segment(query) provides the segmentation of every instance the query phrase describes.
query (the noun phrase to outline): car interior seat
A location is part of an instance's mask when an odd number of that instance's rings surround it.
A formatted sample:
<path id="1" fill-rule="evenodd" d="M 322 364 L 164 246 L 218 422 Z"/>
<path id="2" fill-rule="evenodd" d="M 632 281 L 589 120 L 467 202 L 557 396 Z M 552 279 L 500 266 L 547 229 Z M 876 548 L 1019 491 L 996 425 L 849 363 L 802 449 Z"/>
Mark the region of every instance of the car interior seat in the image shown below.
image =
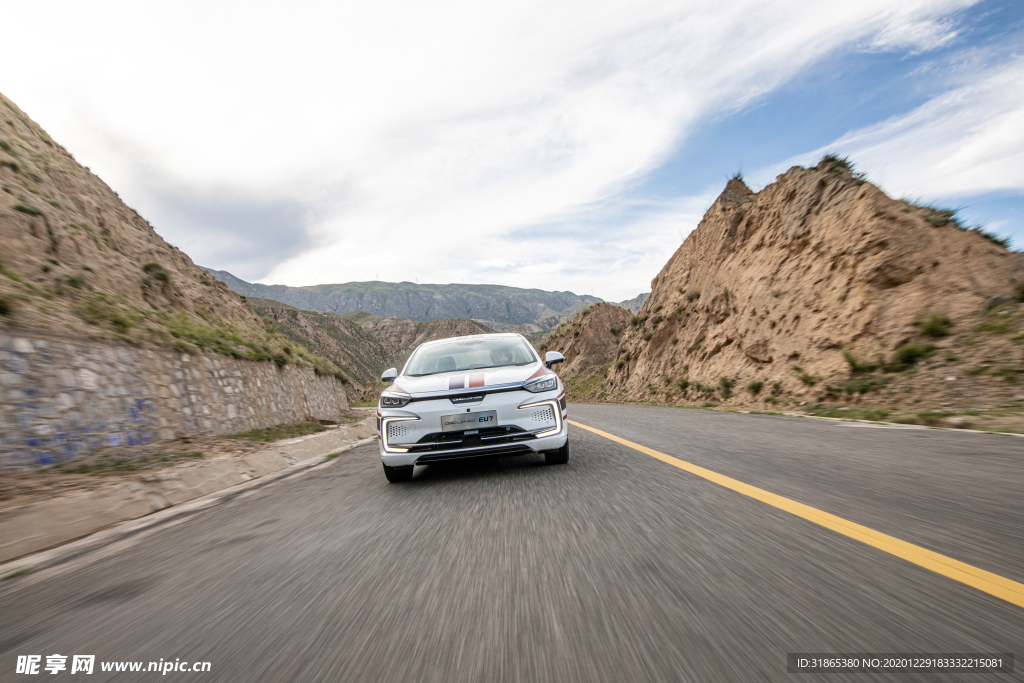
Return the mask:
<path id="1" fill-rule="evenodd" d="M 456 364 L 455 359 L 451 356 L 442 356 L 437 361 L 437 372 L 448 372 L 456 370 Z"/>

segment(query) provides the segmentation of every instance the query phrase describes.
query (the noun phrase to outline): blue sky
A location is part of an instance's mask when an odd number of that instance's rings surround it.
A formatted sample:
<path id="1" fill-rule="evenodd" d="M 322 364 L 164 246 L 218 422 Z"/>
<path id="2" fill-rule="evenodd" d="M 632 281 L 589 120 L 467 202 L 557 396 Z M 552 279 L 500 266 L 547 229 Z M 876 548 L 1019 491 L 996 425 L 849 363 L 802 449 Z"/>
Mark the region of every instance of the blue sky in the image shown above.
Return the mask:
<path id="1" fill-rule="evenodd" d="M 737 169 L 756 191 L 794 164 L 813 165 L 826 151 L 848 156 L 890 195 L 961 209 L 962 218 L 1024 245 L 1024 3 L 1005 0 L 860 0 L 855 4 L 805 0 L 563 2 L 476 3 L 453 0 L 360 3 L 183 1 L 164 5 L 108 0 L 88 4 L 56 0 L 17 6 L 8 18 L 22 29 L 7 36 L 9 54 L 33 55 L 31 66 L 8 60 L 0 69 L 0 89 L 111 185 L 165 237 L 201 263 L 251 280 L 296 285 L 375 279 L 489 283 L 578 291 L 620 301 L 644 290 Z"/>
<path id="2" fill-rule="evenodd" d="M 957 35 L 944 46 L 922 52 L 845 50 L 820 62 L 759 101 L 743 109 L 710 117 L 674 152 L 667 162 L 647 176 L 636 191 L 653 198 L 670 198 L 679 194 L 699 192 L 703 184 L 719 184 L 740 169 L 749 176 L 753 171 L 782 168 L 778 164 L 811 150 L 826 148 L 841 155 L 850 154 L 857 164 L 856 150 L 833 144 L 847 133 L 911 111 L 956 86 L 965 76 L 957 69 L 969 55 L 981 51 L 990 53 L 989 59 L 997 63 L 1015 54 L 1024 54 L 1024 3 L 990 0 L 949 15 Z M 938 192 L 931 194 L 926 191 L 906 197 L 957 209 L 967 224 L 982 226 L 1012 240 L 1016 249 L 1024 246 L 1024 193 L 1018 191 L 962 194 Z"/>

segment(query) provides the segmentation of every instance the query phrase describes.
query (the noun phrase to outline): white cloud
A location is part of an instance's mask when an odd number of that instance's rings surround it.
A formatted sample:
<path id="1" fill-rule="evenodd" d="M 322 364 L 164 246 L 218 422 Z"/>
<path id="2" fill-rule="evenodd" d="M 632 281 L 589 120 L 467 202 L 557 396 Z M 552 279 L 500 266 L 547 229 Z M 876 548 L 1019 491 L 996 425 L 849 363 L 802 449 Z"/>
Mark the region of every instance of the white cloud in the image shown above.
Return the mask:
<path id="1" fill-rule="evenodd" d="M 847 134 L 823 148 L 794 158 L 790 163 L 806 165 L 817 161 L 824 152 L 833 151 L 850 157 L 871 179 L 893 195 L 933 200 L 939 198 L 948 201 L 994 192 L 1024 193 L 1024 81 L 1024 58 L 1014 57 L 961 78 L 966 83 L 950 89 L 908 113 Z M 783 169 L 785 163 L 757 175 L 759 180 Z"/>
<path id="2" fill-rule="evenodd" d="M 701 119 L 717 112 L 740 109 L 838 48 L 868 45 L 873 49 L 927 49 L 950 39 L 945 17 L 972 0 L 920 0 L 893 7 L 889 0 L 838 3 L 797 0 L 684 3 L 634 0 L 630 2 L 492 3 L 447 2 L 309 3 L 22 3 L 5 11 L 5 21 L 20 28 L 5 35 L 6 54 L 30 56 L 31 66 L 3 74 L 3 90 L 154 222 L 158 230 L 206 265 L 222 267 L 260 262 L 250 255 L 237 261 L 206 245 L 204 225 L 191 213 L 166 204 L 171 196 L 259 196 L 268 206 L 303 206 L 306 223 L 293 242 L 314 245 L 294 255 L 281 248 L 281 261 L 262 279 L 292 284 L 368 279 L 487 282 L 586 291 L 617 300 L 641 291 L 676 247 L 678 228 L 697 224 L 687 208 L 640 213 L 619 225 L 587 219 L 595 205 L 621 206 L 633 181 L 659 164 Z M 538 239 L 536 227 L 545 225 L 552 234 Z"/>

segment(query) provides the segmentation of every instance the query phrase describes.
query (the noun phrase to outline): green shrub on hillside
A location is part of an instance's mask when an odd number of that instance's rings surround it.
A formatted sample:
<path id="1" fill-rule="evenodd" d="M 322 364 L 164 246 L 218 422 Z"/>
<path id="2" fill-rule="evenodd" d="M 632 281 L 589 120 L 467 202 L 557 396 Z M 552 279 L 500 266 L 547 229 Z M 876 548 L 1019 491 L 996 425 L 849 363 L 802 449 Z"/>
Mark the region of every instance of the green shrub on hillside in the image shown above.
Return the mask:
<path id="1" fill-rule="evenodd" d="M 882 363 L 862 363 L 849 351 L 844 351 L 843 356 L 850 367 L 851 374 L 863 374 L 872 372 L 881 367 Z"/>
<path id="2" fill-rule="evenodd" d="M 642 324 L 648 320 L 648 315 L 643 314 L 641 315 L 634 315 L 630 320 L 630 326 L 638 326 Z"/>
<path id="3" fill-rule="evenodd" d="M 44 215 L 42 211 L 35 207 L 27 203 L 19 202 L 14 205 L 13 210 L 32 216 L 36 216 L 40 217 Z"/>
<path id="4" fill-rule="evenodd" d="M 862 394 L 875 391 L 886 386 L 892 381 L 892 377 L 876 376 L 869 376 L 865 377 L 857 377 L 846 382 L 841 386 L 841 390 L 848 394 Z"/>
<path id="5" fill-rule="evenodd" d="M 106 295 L 100 293 L 76 305 L 73 310 L 91 324 L 108 324 L 121 334 L 125 334 L 142 320 L 141 314 L 132 306 L 116 302 Z"/>
<path id="6" fill-rule="evenodd" d="M 817 383 L 818 379 L 814 377 L 800 367 L 801 366 L 793 365 L 792 370 L 797 373 L 801 382 L 808 386 L 812 386 Z"/>
<path id="7" fill-rule="evenodd" d="M 928 317 L 914 322 L 914 325 L 919 328 L 920 333 L 924 336 L 934 338 L 939 338 L 947 336 L 953 323 L 947 315 L 938 313 L 931 313 Z"/>
<path id="8" fill-rule="evenodd" d="M 907 368 L 928 357 L 937 349 L 934 345 L 928 344 L 907 343 L 901 346 L 895 351 L 891 365 L 887 369 L 896 371 Z"/>
<path id="9" fill-rule="evenodd" d="M 830 153 L 823 156 L 819 166 L 824 166 L 826 171 L 837 177 L 841 177 L 845 174 L 849 174 L 853 181 L 859 185 L 867 181 L 864 173 L 857 172 L 854 165 L 848 157 L 840 157 L 836 154 Z"/>
<path id="10" fill-rule="evenodd" d="M 148 262 L 142 266 L 142 270 L 151 278 L 156 281 L 163 283 L 168 283 L 171 279 L 170 273 L 165 267 L 158 263 L 154 262 Z"/>

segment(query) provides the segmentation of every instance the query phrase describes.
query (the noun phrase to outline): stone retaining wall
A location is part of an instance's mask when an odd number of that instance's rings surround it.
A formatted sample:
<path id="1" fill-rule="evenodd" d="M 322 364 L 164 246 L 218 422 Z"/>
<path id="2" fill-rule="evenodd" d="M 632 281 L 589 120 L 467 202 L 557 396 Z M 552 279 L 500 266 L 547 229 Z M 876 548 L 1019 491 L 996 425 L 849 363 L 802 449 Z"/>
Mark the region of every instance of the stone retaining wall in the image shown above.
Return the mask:
<path id="1" fill-rule="evenodd" d="M 0 328 L 0 468 L 41 467 L 70 460 L 106 446 L 134 445 L 191 434 L 221 435 L 314 419 L 335 419 L 348 405 L 342 383 L 333 377 L 315 375 L 312 368 L 239 360 L 214 354 L 192 355 L 170 350 L 145 349 L 108 341 L 23 332 Z"/>

